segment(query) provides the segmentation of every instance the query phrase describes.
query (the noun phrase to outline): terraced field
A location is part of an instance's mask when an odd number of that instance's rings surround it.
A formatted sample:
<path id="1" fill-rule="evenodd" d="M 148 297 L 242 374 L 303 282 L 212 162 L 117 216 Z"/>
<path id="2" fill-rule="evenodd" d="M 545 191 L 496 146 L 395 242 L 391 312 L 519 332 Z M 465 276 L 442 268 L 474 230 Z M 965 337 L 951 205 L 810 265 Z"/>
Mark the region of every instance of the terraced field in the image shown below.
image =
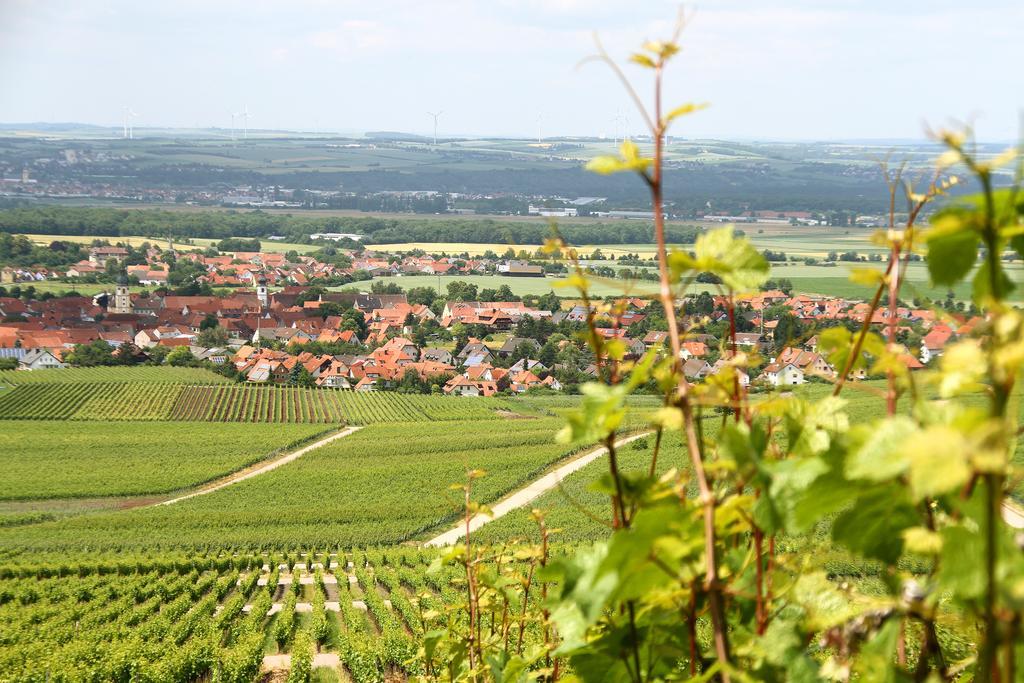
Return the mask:
<path id="1" fill-rule="evenodd" d="M 128 429 L 99 422 L 57 422 L 7 421 L 0 430 L 0 451 L 3 455 L 0 470 L 0 501 L 16 501 L 149 495 L 176 491 L 204 483 L 264 459 L 279 450 L 286 450 L 325 431 L 322 425 L 223 425 L 203 424 L 191 425 L 183 432 L 182 426 L 170 423 L 138 423 Z"/>
<path id="2" fill-rule="evenodd" d="M 419 422 L 441 420 L 498 419 L 497 410 L 510 408 L 507 400 L 397 394 L 390 392 L 373 393 L 250 385 L 197 385 L 132 382 L 81 382 L 25 383 L 0 392 L 0 419 L 61 420 L 238 422 L 257 423 L 372 424 L 382 422 Z"/>
<path id="3" fill-rule="evenodd" d="M 413 549 L 362 550 L 321 547 L 302 553 L 264 555 L 124 556 L 94 556 L 83 562 L 57 556 L 44 559 L 17 555 L 0 560 L 0 622 L 6 626 L 0 645 L 0 675 L 6 680 L 48 680 L 53 672 L 64 680 L 255 681 L 264 662 L 280 661 L 293 668 L 325 663 L 355 683 L 402 679 L 424 673 L 424 662 L 417 654 L 417 645 L 427 630 L 437 627 L 446 610 L 462 601 L 457 572 L 450 567 L 434 573 L 426 570 L 437 554 Z M 522 623 L 527 643 L 535 643 L 540 631 L 535 616 L 528 616 Z M 531 597 L 529 615 L 538 614 L 537 595 Z"/>
<path id="4" fill-rule="evenodd" d="M 30 371 L 8 370 L 0 371 L 0 384 L 11 387 L 27 384 L 40 384 L 94 382 L 128 382 L 182 384 L 223 384 L 232 383 L 229 379 L 203 368 L 158 366 L 125 367 L 114 366 L 108 367 L 74 368 Z"/>
<path id="5" fill-rule="evenodd" d="M 211 493 L 168 506 L 86 514 L 59 521 L 0 529 L 0 545 L 43 548 L 194 548 L 219 547 L 243 550 L 310 546 L 397 543 L 449 524 L 462 508 L 462 500 L 449 489 L 453 483 L 465 482 L 468 470 L 484 470 L 488 474 L 474 483 L 474 497 L 488 503 L 534 479 L 543 470 L 579 449 L 555 443 L 553 436 L 563 421 L 557 417 L 525 420 L 458 421 L 376 424 L 317 449 L 277 469 Z M 187 439 L 187 443 L 200 442 L 206 432 Z M 250 431 L 253 425 L 236 425 Z"/>

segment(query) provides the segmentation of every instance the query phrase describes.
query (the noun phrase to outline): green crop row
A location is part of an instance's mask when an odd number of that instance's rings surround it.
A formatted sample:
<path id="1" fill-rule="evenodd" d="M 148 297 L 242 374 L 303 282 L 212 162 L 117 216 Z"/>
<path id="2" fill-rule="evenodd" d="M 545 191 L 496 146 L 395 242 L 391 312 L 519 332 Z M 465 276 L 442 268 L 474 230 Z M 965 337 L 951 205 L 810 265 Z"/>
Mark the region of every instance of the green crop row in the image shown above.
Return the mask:
<path id="1" fill-rule="evenodd" d="M 26 384 L 40 384 L 94 382 L 125 382 L 205 384 L 217 384 L 230 383 L 229 379 L 203 368 L 156 366 L 124 367 L 123 366 L 53 369 L 31 371 L 9 370 L 0 371 L 0 385 L 15 386 Z"/>
<path id="2" fill-rule="evenodd" d="M 165 421 L 349 424 L 362 425 L 386 422 L 419 422 L 443 420 L 492 419 L 500 416 L 494 411 L 508 407 L 508 400 L 494 399 L 409 395 L 390 392 L 358 392 L 263 385 L 196 385 L 137 382 L 63 382 L 59 383 L 28 383 L 0 392 L 0 419 L 68 420 Z"/>

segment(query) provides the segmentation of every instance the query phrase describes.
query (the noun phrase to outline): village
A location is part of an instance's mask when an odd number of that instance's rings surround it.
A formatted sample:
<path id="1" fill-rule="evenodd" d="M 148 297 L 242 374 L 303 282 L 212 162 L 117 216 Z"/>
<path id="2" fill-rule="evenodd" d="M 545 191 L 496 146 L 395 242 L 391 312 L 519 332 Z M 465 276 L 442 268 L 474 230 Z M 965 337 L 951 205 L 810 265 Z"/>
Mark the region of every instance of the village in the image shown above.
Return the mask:
<path id="1" fill-rule="evenodd" d="M 507 286 L 482 290 L 457 280 L 459 274 L 489 271 L 511 277 L 544 277 L 543 267 L 524 259 L 477 259 L 365 251 L 348 255 L 345 267 L 294 254 L 258 252 L 206 255 L 198 250 L 178 253 L 169 248 L 148 247 L 144 264 L 126 265 L 132 250 L 119 246 L 91 246 L 86 260 L 69 268 L 62 276 L 121 272 L 112 293 L 28 299 L 0 296 L 0 364 L 25 370 L 56 369 L 73 365 L 153 363 L 207 364 L 240 381 L 363 391 L 398 390 L 477 396 L 534 391 L 572 391 L 582 382 L 599 375 L 600 365 L 581 340 L 589 314 L 582 302 L 553 295 L 518 297 Z M 859 329 L 871 307 L 865 302 L 770 289 L 739 299 L 734 349 L 727 329 L 726 298 L 703 293 L 684 302 L 689 321 L 681 351 L 684 374 L 694 382 L 722 371 L 733 353 L 757 354 L 756 374 L 737 373 L 742 385 L 782 386 L 835 378 L 837 372 L 818 348 L 816 332 L 838 325 Z M 597 334 L 624 344 L 624 360 L 635 360 L 650 352 L 664 353 L 668 333 L 658 304 L 647 298 L 633 297 L 592 304 Z M 979 318 L 927 308 L 898 307 L 896 320 L 902 360 L 911 371 L 925 367 L 953 340 L 969 334 Z M 176 267 L 189 263 L 196 285 L 219 286 L 218 293 L 180 295 L 167 288 L 168 250 Z M 325 279 L 360 271 L 398 276 L 385 286 L 331 291 L 319 285 Z M 401 274 L 445 275 L 448 297 L 428 287 L 402 291 Z M 5 282 L 29 282 L 41 272 L 5 267 Z M 880 330 L 889 324 L 885 311 L 876 311 L 870 325 Z M 130 291 L 129 282 L 153 287 L 153 291 Z M 856 378 L 868 376 L 858 368 Z"/>

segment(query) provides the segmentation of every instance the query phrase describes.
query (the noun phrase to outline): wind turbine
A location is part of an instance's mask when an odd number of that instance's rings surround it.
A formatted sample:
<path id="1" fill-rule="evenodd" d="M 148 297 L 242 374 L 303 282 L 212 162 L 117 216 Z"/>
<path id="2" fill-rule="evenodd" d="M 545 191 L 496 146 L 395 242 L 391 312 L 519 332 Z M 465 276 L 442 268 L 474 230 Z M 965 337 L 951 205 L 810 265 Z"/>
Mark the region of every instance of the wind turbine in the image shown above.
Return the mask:
<path id="1" fill-rule="evenodd" d="M 134 134 L 133 125 L 131 119 L 135 118 L 140 115 L 128 106 L 126 114 L 127 130 L 127 135 L 128 139 L 134 139 Z"/>
<path id="2" fill-rule="evenodd" d="M 123 138 L 128 140 L 129 134 L 128 130 L 129 124 L 128 122 L 130 107 L 126 106 L 123 109 Z"/>
<path id="3" fill-rule="evenodd" d="M 613 142 L 618 143 L 620 137 L 625 137 L 619 134 L 623 132 L 623 126 L 625 119 L 620 113 L 617 113 L 615 117 L 612 119 L 614 132 L 613 137 Z"/>
<path id="4" fill-rule="evenodd" d="M 542 129 L 543 115 L 538 113 L 536 121 L 537 123 L 537 141 L 539 145 L 543 138 L 542 133 Z"/>
<path id="5" fill-rule="evenodd" d="M 242 112 L 235 115 L 241 118 L 243 122 L 243 139 L 247 139 L 247 129 L 248 121 L 250 114 L 248 110 L 247 105 L 245 105 Z"/>
<path id="6" fill-rule="evenodd" d="M 233 112 L 230 113 L 231 121 L 231 139 L 233 142 L 236 138 L 236 133 L 235 122 L 236 114 Z"/>
<path id="7" fill-rule="evenodd" d="M 433 141 L 433 145 L 436 146 L 437 144 L 437 135 L 438 121 L 440 117 L 444 112 L 442 110 L 435 113 L 427 112 L 429 116 L 433 117 L 434 123 Z"/>

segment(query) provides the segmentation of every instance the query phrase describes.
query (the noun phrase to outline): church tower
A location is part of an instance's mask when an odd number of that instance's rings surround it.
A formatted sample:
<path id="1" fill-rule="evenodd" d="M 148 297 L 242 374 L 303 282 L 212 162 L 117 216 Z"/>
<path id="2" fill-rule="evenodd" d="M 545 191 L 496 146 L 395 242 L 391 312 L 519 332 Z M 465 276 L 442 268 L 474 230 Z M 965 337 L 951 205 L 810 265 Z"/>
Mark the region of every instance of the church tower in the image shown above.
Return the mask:
<path id="1" fill-rule="evenodd" d="M 260 305 L 261 309 L 266 309 L 268 306 L 268 291 L 266 278 L 261 274 L 258 279 L 258 284 L 256 292 Z"/>
<path id="2" fill-rule="evenodd" d="M 111 303 L 108 303 L 108 312 L 115 314 L 130 314 L 133 312 L 130 294 L 126 278 L 122 276 L 117 283 L 114 296 Z"/>

